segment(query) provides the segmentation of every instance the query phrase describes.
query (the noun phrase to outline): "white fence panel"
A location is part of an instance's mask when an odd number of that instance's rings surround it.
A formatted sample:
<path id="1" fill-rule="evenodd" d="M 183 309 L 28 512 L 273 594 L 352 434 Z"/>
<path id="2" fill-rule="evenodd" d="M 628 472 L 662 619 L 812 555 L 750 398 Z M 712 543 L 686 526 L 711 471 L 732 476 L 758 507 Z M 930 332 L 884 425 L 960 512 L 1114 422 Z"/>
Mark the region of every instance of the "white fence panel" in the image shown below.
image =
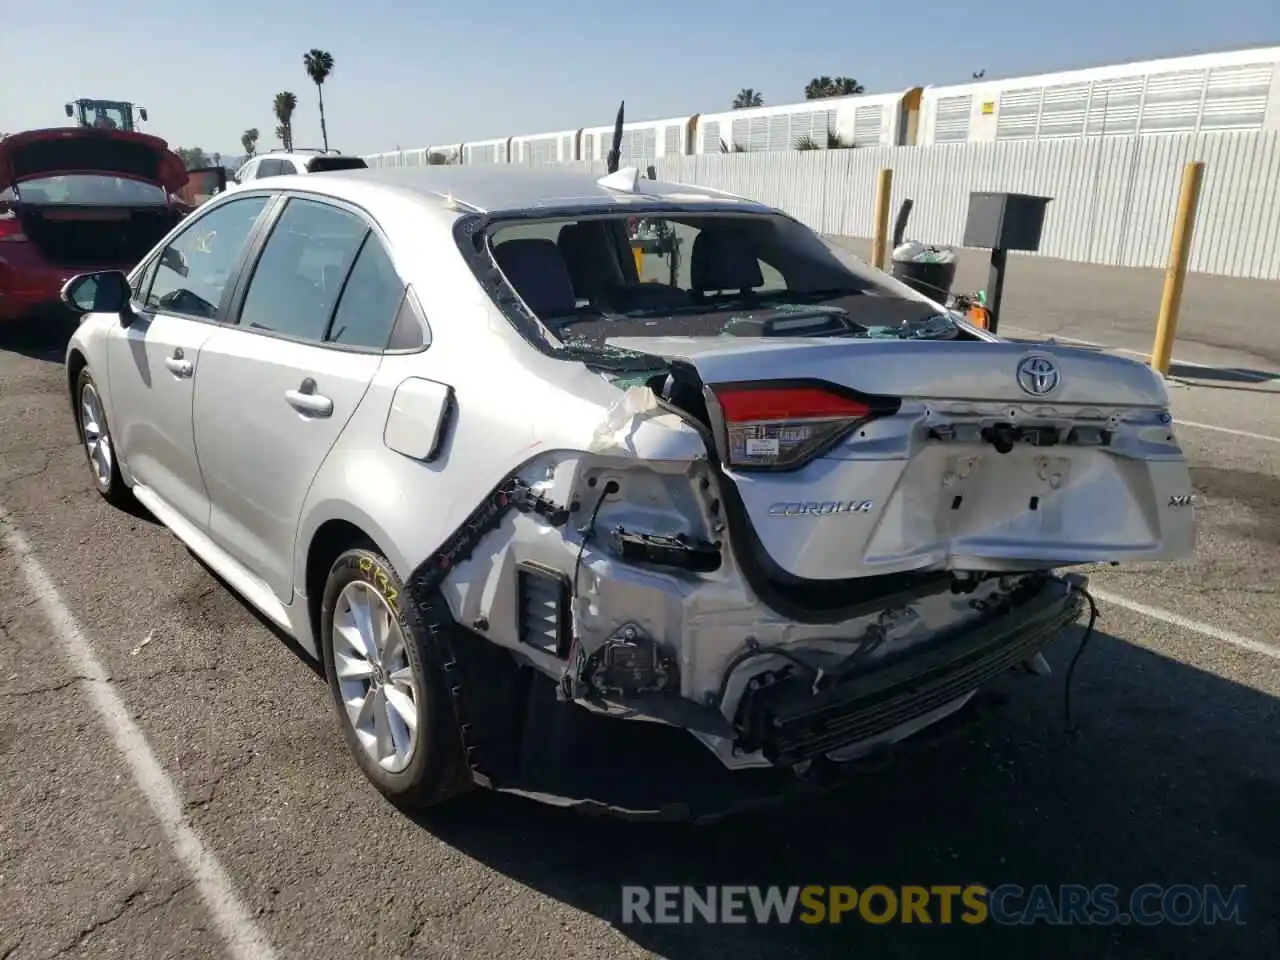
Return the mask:
<path id="1" fill-rule="evenodd" d="M 958 245 L 962 240 L 970 192 L 1020 192 L 1050 197 L 1039 254 L 1082 262 L 1133 267 L 1163 267 L 1167 261 L 1183 166 L 1196 159 L 1207 164 L 1189 265 L 1192 271 L 1265 279 L 1280 279 L 1280 131 L 1102 137 L 1073 139 L 665 157 L 655 163 L 659 178 L 737 193 L 783 210 L 820 232 L 855 237 L 872 236 L 877 171 L 886 167 L 893 169 L 891 220 L 905 197 L 914 201 L 907 235 L 923 242 Z M 604 161 L 574 162 L 560 166 L 603 174 Z M 373 165 L 404 165 L 394 154 L 380 154 Z"/>

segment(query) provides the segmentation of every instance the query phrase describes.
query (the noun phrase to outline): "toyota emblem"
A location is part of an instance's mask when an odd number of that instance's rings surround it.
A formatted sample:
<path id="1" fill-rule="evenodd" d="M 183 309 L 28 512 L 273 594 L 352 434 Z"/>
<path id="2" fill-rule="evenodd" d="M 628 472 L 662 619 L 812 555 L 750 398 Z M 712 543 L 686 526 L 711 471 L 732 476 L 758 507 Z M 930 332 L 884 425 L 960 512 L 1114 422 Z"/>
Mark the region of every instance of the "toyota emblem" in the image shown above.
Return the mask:
<path id="1" fill-rule="evenodd" d="M 1020 387 L 1028 394 L 1039 397 L 1052 393 L 1060 384 L 1060 374 L 1055 364 L 1047 358 L 1037 356 L 1023 359 L 1018 365 L 1016 375 Z"/>

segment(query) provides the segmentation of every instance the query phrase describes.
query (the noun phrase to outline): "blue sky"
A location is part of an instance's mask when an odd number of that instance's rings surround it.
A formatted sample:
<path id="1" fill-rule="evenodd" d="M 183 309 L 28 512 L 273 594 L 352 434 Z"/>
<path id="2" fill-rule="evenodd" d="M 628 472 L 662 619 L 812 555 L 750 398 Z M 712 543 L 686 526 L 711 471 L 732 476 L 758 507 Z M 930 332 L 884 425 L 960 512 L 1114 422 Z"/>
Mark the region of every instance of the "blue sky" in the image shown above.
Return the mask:
<path id="1" fill-rule="evenodd" d="M 824 0 L 761 4 L 674 0 L 631 0 L 607 3 L 570 0 L 530 5 L 509 0 L 392 0 L 182 4 L 121 0 L 91 14 L 81 0 L 22 2 L 21 15 L 7 17 L 0 35 L 0 131 L 66 124 L 62 104 L 84 96 L 131 100 L 148 108 L 151 120 L 144 128 L 176 145 L 239 153 L 239 134 L 250 126 L 261 130 L 260 150 L 276 145 L 270 101 L 280 89 L 296 92 L 295 140 L 299 146 L 321 143 L 315 89 L 303 72 L 301 55 L 313 46 L 331 51 L 337 68 L 324 90 L 331 145 L 351 154 L 611 123 L 620 96 L 627 99 L 629 119 L 649 119 L 726 109 L 739 87 L 754 87 L 772 104 L 801 100 L 806 80 L 817 74 L 854 76 L 871 92 L 964 81 L 979 68 L 996 77 L 1280 42 L 1280 0 L 1079 0 L 1065 5 L 1033 0 L 933 0 L 861 4 Z"/>

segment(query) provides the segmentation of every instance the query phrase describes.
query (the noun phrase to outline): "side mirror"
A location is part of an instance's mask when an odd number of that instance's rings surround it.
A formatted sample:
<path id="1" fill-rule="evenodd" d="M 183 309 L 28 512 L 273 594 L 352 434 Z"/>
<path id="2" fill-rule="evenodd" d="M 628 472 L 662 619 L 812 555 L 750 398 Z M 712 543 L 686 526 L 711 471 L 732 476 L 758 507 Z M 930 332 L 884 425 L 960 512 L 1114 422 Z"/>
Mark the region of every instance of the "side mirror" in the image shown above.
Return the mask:
<path id="1" fill-rule="evenodd" d="M 130 301 L 132 293 L 127 276 L 122 271 L 103 271 L 77 275 L 68 281 L 61 290 L 60 299 L 74 314 L 81 315 L 92 313 L 113 313 L 120 316 L 122 324 L 127 326 L 132 320 Z"/>
<path id="2" fill-rule="evenodd" d="M 73 105 L 67 102 L 64 106 L 66 116 L 69 118 L 73 117 Z"/>
<path id="3" fill-rule="evenodd" d="M 161 265 L 184 277 L 188 276 L 189 268 L 187 262 L 182 252 L 175 247 L 170 246 L 165 248 L 161 255 Z"/>
<path id="4" fill-rule="evenodd" d="M 139 116 L 142 121 L 147 121 L 148 117 L 147 112 L 145 108 L 139 108 Z"/>

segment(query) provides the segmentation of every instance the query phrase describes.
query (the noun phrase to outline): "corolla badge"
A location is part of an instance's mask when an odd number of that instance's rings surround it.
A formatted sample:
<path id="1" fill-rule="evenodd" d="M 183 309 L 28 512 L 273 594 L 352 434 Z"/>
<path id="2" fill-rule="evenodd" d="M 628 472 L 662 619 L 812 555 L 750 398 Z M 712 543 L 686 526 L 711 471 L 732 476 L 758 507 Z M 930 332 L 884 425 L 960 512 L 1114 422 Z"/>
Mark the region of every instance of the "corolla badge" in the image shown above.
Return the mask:
<path id="1" fill-rule="evenodd" d="M 869 513 L 874 506 L 871 500 L 850 501 L 800 502 L 778 502 L 771 504 L 768 509 L 768 516 L 776 518 L 827 517 L 837 515 L 856 513 Z"/>
<path id="2" fill-rule="evenodd" d="M 1059 371 L 1055 364 L 1045 357 L 1035 356 L 1023 359 L 1017 366 L 1016 377 L 1021 388 L 1027 393 L 1033 396 L 1044 396 L 1052 392 L 1059 386 L 1061 378 Z"/>

